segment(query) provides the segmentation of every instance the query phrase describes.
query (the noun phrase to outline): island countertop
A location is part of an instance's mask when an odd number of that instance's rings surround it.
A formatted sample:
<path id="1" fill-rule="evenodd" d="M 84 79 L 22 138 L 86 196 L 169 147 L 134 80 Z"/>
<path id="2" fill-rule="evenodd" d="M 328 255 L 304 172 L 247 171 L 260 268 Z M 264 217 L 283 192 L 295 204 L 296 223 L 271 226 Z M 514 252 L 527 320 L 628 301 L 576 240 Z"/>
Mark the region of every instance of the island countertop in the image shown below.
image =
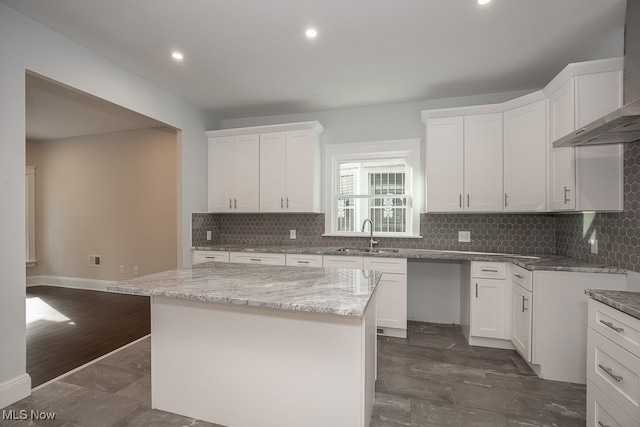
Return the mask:
<path id="1" fill-rule="evenodd" d="M 188 268 L 171 270 L 153 274 L 106 286 L 106 290 L 122 293 L 188 299 L 210 302 L 252 306 L 278 309 L 361 317 L 364 313 L 368 303 L 382 274 L 376 271 L 340 269 L 304 268 L 279 266 L 215 263 L 204 263 Z"/>

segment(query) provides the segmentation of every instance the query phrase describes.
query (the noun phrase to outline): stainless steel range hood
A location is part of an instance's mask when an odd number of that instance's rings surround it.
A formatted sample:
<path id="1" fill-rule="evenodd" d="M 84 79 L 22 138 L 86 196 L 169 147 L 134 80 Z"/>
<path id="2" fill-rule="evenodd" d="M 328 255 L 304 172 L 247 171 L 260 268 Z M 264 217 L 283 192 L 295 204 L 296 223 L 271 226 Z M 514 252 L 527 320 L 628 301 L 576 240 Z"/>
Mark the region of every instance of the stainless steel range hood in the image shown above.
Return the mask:
<path id="1" fill-rule="evenodd" d="M 632 142 L 640 139 L 640 0 L 627 0 L 627 5 L 625 23 L 625 57 L 624 80 L 624 106 L 617 110 L 558 140 L 553 143 L 553 148 L 588 145 L 597 145 L 613 143 Z"/>

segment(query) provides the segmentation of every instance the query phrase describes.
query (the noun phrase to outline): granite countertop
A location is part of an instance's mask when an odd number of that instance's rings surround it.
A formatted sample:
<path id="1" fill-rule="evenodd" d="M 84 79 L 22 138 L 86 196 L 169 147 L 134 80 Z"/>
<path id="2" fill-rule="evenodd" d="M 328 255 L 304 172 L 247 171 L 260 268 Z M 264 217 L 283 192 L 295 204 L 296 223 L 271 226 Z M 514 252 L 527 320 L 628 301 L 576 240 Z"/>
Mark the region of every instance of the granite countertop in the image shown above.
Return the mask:
<path id="1" fill-rule="evenodd" d="M 188 268 L 171 270 L 141 277 L 107 286 L 107 290 L 121 293 L 179 298 L 219 303 L 223 303 L 348 316 L 362 317 L 382 273 L 375 271 L 340 269 L 325 269 L 243 264 L 205 263 Z"/>
<path id="2" fill-rule="evenodd" d="M 429 249 L 399 249 L 395 252 L 384 251 L 379 253 L 373 252 L 357 252 L 347 253 L 338 251 L 341 247 L 315 247 L 295 246 L 259 246 L 237 245 L 227 245 L 193 246 L 194 250 L 206 250 L 247 252 L 305 254 L 355 256 L 366 256 L 389 257 L 413 259 L 437 259 L 448 260 L 509 262 L 529 270 L 563 271 L 622 274 L 626 273 L 625 269 L 610 267 L 604 264 L 597 264 L 573 258 L 553 255 L 517 254 Z"/>
<path id="3" fill-rule="evenodd" d="M 640 320 L 640 292 L 604 290 L 597 290 L 587 289 L 585 293 L 592 298 L 633 317 Z"/>

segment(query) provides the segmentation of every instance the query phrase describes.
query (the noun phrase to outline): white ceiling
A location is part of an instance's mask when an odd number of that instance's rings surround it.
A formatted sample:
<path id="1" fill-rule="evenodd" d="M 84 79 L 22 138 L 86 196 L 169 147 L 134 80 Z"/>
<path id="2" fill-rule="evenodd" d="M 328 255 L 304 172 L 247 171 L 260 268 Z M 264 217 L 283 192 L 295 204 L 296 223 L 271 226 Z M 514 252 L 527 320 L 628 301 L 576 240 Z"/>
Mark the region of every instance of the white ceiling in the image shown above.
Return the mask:
<path id="1" fill-rule="evenodd" d="M 542 87 L 568 63 L 607 56 L 612 40 L 620 40 L 624 20 L 625 0 L 496 0 L 485 6 L 478 6 L 474 0 L 131 0 L 0 0 L 9 6 L 221 118 L 284 114 L 537 88 Z M 316 40 L 305 39 L 304 31 L 307 26 L 315 26 L 320 33 Z M 173 48 L 182 51 L 186 57 L 181 64 L 169 58 Z"/>

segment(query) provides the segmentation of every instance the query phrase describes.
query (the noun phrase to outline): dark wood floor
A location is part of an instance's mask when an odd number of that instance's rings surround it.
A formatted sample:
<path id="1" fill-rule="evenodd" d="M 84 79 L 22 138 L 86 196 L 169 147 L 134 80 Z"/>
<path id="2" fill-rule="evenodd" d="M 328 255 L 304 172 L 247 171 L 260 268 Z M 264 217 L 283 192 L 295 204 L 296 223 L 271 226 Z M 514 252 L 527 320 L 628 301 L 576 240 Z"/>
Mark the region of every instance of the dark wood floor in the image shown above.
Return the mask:
<path id="1" fill-rule="evenodd" d="M 33 388 L 150 333 L 150 302 L 148 297 L 119 294 L 104 292 L 45 286 L 27 287 L 27 371 L 31 376 Z"/>

